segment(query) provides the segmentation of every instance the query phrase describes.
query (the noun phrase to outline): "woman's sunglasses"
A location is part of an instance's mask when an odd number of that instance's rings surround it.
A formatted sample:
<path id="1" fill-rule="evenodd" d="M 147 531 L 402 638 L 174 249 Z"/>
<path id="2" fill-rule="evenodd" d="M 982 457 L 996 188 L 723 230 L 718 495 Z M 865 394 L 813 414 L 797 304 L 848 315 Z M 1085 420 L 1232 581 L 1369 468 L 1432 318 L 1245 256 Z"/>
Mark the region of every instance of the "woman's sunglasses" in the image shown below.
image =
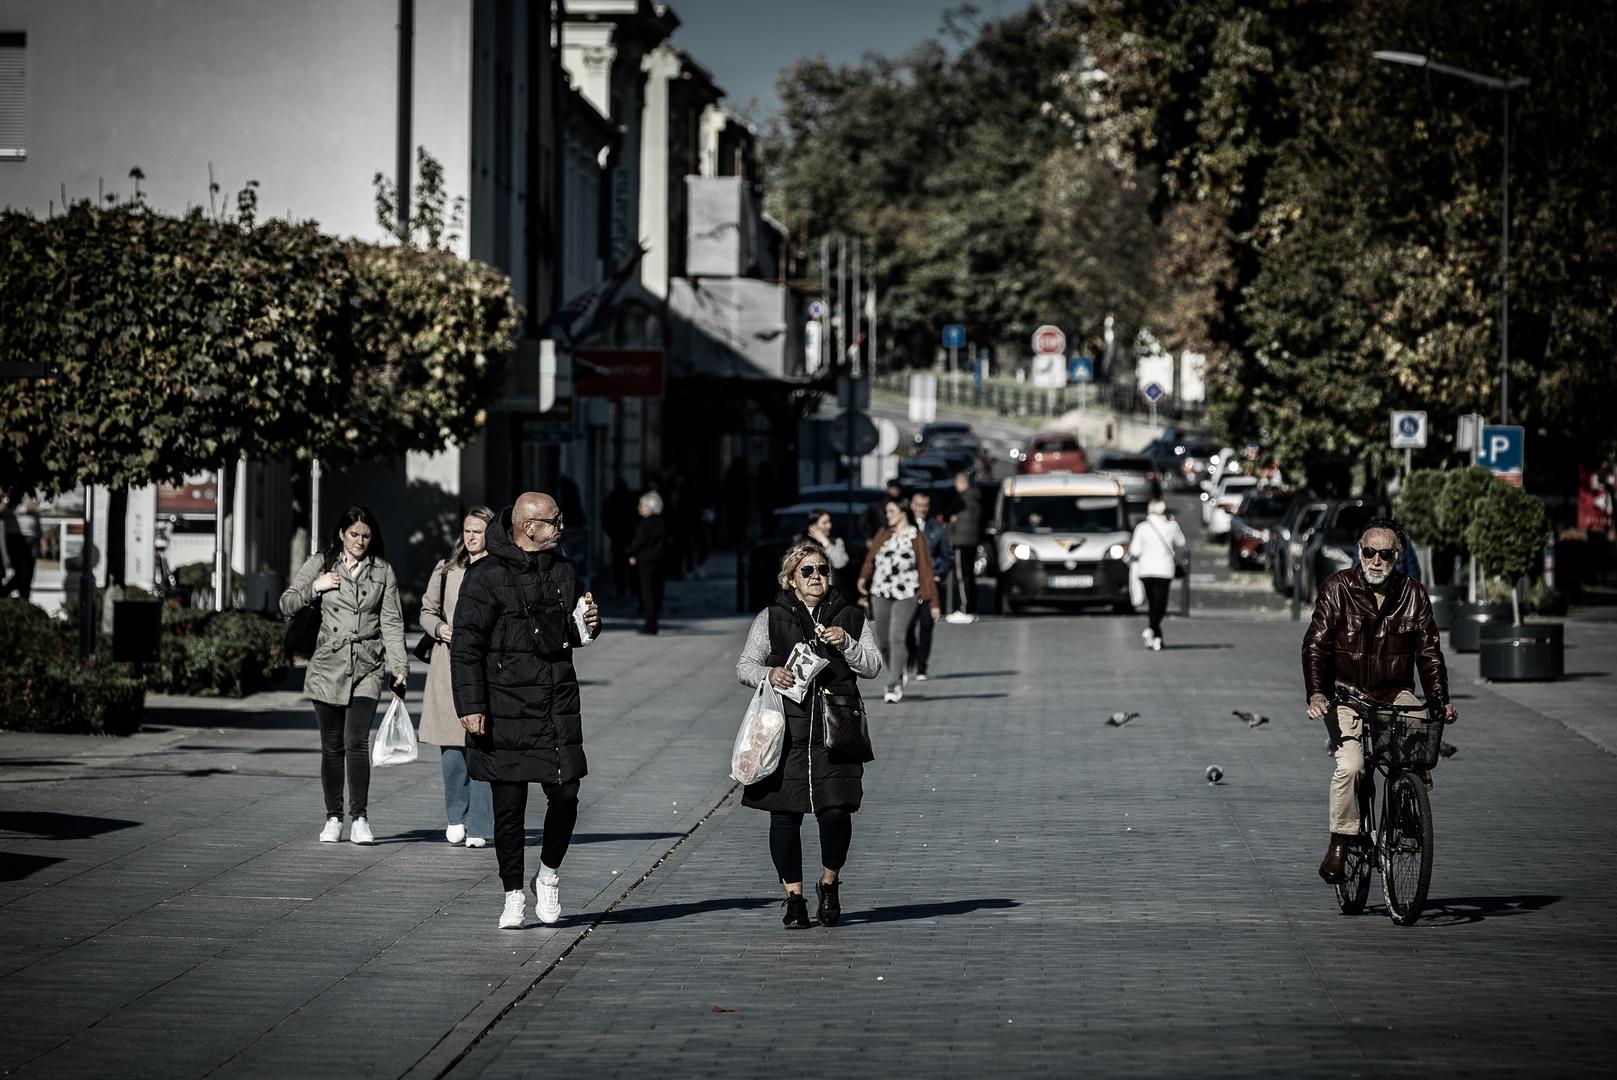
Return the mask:
<path id="1" fill-rule="evenodd" d="M 810 580 L 817 576 L 823 576 L 829 579 L 829 566 L 826 564 L 807 564 L 799 566 L 799 573 L 805 580 Z"/>

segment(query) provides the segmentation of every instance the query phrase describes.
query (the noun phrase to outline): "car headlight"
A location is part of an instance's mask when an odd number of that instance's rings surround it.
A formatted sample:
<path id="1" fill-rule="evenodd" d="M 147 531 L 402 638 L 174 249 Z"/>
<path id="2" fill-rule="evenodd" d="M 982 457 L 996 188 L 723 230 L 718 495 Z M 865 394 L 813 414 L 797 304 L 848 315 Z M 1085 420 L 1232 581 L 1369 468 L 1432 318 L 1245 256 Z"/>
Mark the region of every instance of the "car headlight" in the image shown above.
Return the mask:
<path id="1" fill-rule="evenodd" d="M 1121 559 L 1125 557 L 1127 553 L 1127 547 L 1121 544 L 1113 544 L 1107 550 L 1106 554 L 1108 558 L 1115 559 Z"/>
<path id="2" fill-rule="evenodd" d="M 1025 560 L 1032 558 L 1033 552 L 1031 546 L 1025 543 L 1013 543 L 1010 548 L 1010 552 L 1014 559 Z"/>

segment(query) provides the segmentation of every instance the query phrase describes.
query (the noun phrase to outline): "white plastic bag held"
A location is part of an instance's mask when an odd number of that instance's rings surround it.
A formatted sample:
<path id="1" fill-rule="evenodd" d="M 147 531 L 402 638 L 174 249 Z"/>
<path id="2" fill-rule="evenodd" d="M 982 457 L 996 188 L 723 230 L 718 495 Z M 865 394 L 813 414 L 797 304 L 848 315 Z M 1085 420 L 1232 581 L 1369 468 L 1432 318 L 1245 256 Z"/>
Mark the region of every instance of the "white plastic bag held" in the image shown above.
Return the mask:
<path id="1" fill-rule="evenodd" d="M 785 718 L 782 699 L 766 679 L 757 689 L 742 720 L 732 751 L 731 777 L 746 785 L 771 776 L 779 766 L 784 742 Z"/>
<path id="2" fill-rule="evenodd" d="M 394 697 L 371 747 L 371 762 L 374 767 L 384 767 L 405 764 L 416 761 L 418 756 L 418 743 L 412 721 L 402 698 Z"/>

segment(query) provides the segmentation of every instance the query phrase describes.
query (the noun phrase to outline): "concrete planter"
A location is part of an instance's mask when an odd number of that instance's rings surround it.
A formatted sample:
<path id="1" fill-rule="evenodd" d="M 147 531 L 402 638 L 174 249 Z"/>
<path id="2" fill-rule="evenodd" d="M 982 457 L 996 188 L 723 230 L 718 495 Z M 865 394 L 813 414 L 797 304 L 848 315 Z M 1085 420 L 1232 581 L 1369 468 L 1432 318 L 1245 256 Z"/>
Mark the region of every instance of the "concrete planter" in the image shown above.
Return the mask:
<path id="1" fill-rule="evenodd" d="M 1479 673 L 1483 678 L 1493 681 L 1557 680 L 1564 676 L 1564 625 L 1557 623 L 1526 623 L 1512 626 L 1503 622 L 1483 625 L 1479 661 Z"/>
<path id="2" fill-rule="evenodd" d="M 1454 607 L 1454 613 L 1450 631 L 1450 645 L 1453 652 L 1460 653 L 1474 653 L 1479 651 L 1482 625 L 1491 622 L 1509 624 L 1513 616 L 1511 607 L 1509 603 L 1479 604 L 1461 603 L 1457 602 Z"/>
<path id="3" fill-rule="evenodd" d="M 1441 631 L 1451 630 L 1456 605 L 1460 603 L 1464 591 L 1462 587 L 1451 585 L 1431 586 L 1428 591 L 1437 628 Z"/>

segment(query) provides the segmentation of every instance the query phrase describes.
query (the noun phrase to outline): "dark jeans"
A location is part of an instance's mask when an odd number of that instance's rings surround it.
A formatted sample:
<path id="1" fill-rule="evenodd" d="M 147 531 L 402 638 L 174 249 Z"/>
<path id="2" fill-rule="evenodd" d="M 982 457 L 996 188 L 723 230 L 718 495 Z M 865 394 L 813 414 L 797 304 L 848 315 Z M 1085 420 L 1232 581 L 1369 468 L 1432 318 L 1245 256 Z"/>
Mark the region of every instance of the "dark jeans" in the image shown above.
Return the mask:
<path id="1" fill-rule="evenodd" d="M 524 889 L 524 865 L 525 823 L 530 784 L 524 782 L 490 782 L 494 814 L 494 836 L 498 866 L 503 887 L 507 892 Z M 559 869 L 569 847 L 578 814 L 579 780 L 564 783 L 542 783 L 548 804 L 543 825 L 540 856 L 543 864 L 553 869 Z"/>
<path id="2" fill-rule="evenodd" d="M 1161 638 L 1162 621 L 1167 605 L 1169 594 L 1173 579 L 1157 577 L 1142 577 L 1141 581 L 1147 598 L 1149 626 L 1153 636 Z"/>
<path id="3" fill-rule="evenodd" d="M 634 567 L 637 577 L 645 630 L 652 633 L 657 632 L 662 598 L 662 585 L 660 568 L 642 558 Z"/>
<path id="4" fill-rule="evenodd" d="M 953 556 L 955 573 L 953 578 L 958 584 L 958 590 L 946 594 L 958 597 L 955 610 L 968 614 L 975 614 L 976 586 L 975 566 L 977 551 L 977 545 L 956 545 Z"/>
<path id="5" fill-rule="evenodd" d="M 804 814 L 795 812 L 771 812 L 769 837 L 771 858 L 782 882 L 795 884 L 803 881 L 801 831 Z M 815 813 L 819 827 L 821 851 L 821 866 L 837 872 L 845 865 L 851 841 L 851 813 L 844 805 L 820 807 Z"/>
<path id="6" fill-rule="evenodd" d="M 346 707 L 317 701 L 313 702 L 321 739 L 321 779 L 327 817 L 341 817 L 343 813 L 344 779 L 345 765 L 349 792 L 349 813 L 351 818 L 367 817 L 371 765 L 369 741 L 370 731 L 378 699 L 353 697 Z"/>
<path id="7" fill-rule="evenodd" d="M 906 635 L 906 650 L 907 666 L 922 674 L 927 673 L 935 626 L 929 607 L 921 606 L 920 611 L 910 623 Z M 947 582 L 940 582 L 940 592 L 947 596 Z"/>

